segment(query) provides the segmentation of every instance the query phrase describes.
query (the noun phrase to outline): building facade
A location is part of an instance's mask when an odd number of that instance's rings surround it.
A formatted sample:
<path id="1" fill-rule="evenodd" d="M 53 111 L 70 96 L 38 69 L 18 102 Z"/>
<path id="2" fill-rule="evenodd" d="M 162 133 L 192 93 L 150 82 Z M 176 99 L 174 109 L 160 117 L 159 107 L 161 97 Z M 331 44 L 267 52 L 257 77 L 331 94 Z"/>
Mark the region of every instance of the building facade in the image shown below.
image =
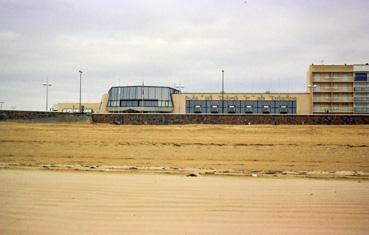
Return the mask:
<path id="1" fill-rule="evenodd" d="M 310 65 L 307 75 L 307 91 L 296 93 L 216 93 L 182 93 L 178 90 L 170 87 L 152 86 L 146 86 L 142 85 L 134 86 L 124 86 L 112 87 L 107 94 L 104 94 L 100 103 L 85 103 L 85 109 L 90 109 L 95 113 L 159 113 L 204 114 L 242 114 L 246 115 L 255 114 L 260 115 L 277 114 L 281 115 L 290 114 L 369 114 L 369 64 L 355 65 L 348 65 Z M 71 112 L 78 111 L 78 104 L 68 103 L 70 104 L 58 104 L 56 111 Z"/>
<path id="2" fill-rule="evenodd" d="M 173 88 L 168 87 L 150 86 L 127 86 L 113 87 L 109 90 L 108 94 L 108 98 L 106 106 L 108 112 L 115 113 L 139 112 L 152 113 L 166 113 L 173 112 L 174 108 L 173 104 L 172 95 L 180 93 L 178 92 L 180 91 Z"/>
<path id="3" fill-rule="evenodd" d="M 338 113 L 353 114 L 368 113 L 369 109 L 369 88 L 368 84 L 369 64 L 363 65 L 311 65 L 308 72 L 308 82 L 312 99 L 312 113 L 318 114 L 321 113 L 333 113 L 340 114 Z"/>

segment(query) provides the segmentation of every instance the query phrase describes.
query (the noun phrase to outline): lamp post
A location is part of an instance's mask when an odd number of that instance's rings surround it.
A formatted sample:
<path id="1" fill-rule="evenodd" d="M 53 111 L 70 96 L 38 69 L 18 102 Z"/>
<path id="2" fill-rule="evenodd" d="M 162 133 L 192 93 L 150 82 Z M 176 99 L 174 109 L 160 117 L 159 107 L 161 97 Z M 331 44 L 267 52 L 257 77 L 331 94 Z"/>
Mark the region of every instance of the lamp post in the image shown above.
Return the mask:
<path id="1" fill-rule="evenodd" d="M 311 97 L 311 109 L 313 114 L 314 112 L 314 106 L 313 108 L 314 98 L 313 96 L 314 92 L 314 88 L 318 87 L 317 86 L 317 84 L 312 84 L 314 85 L 308 84 L 308 86 L 306 86 L 310 89 Z"/>
<path id="2" fill-rule="evenodd" d="M 222 114 L 224 114 L 224 70 L 222 70 L 222 92 L 221 90 L 222 96 Z"/>
<path id="3" fill-rule="evenodd" d="M 183 88 L 184 90 L 184 85 L 180 84 L 174 86 L 181 92 L 179 93 L 182 93 Z M 179 101 L 179 114 L 181 111 L 181 101 Z"/>
<path id="4" fill-rule="evenodd" d="M 46 87 L 46 109 L 45 107 L 46 111 L 48 111 L 48 90 L 49 86 L 52 86 L 51 82 L 50 84 L 47 78 L 47 82 L 42 84 L 42 85 Z"/>
<path id="5" fill-rule="evenodd" d="M 83 71 L 79 70 L 80 76 L 80 85 L 79 100 L 79 112 L 82 113 L 82 109 L 80 108 L 82 108 L 81 105 L 82 107 L 81 102 L 81 89 L 82 81 L 81 83 L 82 79 L 82 75 Z"/>

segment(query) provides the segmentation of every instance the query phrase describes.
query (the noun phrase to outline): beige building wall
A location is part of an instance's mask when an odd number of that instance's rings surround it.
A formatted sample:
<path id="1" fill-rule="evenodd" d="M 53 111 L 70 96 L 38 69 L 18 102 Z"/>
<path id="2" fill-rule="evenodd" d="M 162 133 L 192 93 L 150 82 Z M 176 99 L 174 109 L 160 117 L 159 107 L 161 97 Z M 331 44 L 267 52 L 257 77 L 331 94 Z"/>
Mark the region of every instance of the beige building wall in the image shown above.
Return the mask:
<path id="1" fill-rule="evenodd" d="M 79 107 L 79 103 L 57 103 L 57 104 L 53 106 L 53 111 L 62 112 L 73 111 L 73 110 L 78 112 Z M 82 103 L 82 106 L 84 106 L 84 109 L 92 109 L 94 113 L 98 113 L 99 111 L 100 103 Z"/>
<path id="2" fill-rule="evenodd" d="M 99 106 L 99 110 L 98 113 L 109 113 L 107 107 L 107 106 L 109 95 L 110 94 L 106 93 L 102 95 L 102 98 Z"/>
<path id="3" fill-rule="evenodd" d="M 353 113 L 353 95 L 354 65 L 310 65 L 307 75 L 307 81 L 310 86 L 310 90 L 312 93 L 310 107 L 311 105 L 313 113 L 323 113 L 327 112 L 332 113 Z"/>
<path id="4" fill-rule="evenodd" d="M 224 93 L 224 100 L 290 100 L 288 101 L 295 100 L 296 102 L 296 114 L 311 114 L 311 97 L 309 93 Z M 221 93 L 183 93 L 179 94 L 174 94 L 172 95 L 174 107 L 173 113 L 186 113 L 186 100 L 221 100 L 222 96 Z"/>

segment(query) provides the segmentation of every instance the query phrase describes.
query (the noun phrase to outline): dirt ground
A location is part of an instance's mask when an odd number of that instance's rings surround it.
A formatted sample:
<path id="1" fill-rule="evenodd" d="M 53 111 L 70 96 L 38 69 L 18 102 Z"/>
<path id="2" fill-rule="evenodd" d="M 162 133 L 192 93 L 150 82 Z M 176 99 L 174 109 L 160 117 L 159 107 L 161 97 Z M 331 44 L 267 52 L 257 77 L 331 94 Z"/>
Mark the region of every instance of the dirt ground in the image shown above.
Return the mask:
<path id="1" fill-rule="evenodd" d="M 309 172 L 331 174 L 366 175 L 369 171 L 369 126 L 307 126 L 303 125 L 283 126 L 263 126 L 259 125 L 241 126 L 214 125 L 154 126 L 134 126 L 79 123 L 18 123 L 2 122 L 0 126 L 0 167 L 21 166 L 27 167 L 40 166 L 46 168 L 60 167 L 77 169 L 84 168 L 93 170 L 104 169 L 128 169 L 132 170 L 151 169 L 172 171 L 198 171 L 205 170 L 205 173 L 220 173 L 249 174 L 253 172 L 263 172 L 267 174 L 298 172 L 302 174 Z"/>

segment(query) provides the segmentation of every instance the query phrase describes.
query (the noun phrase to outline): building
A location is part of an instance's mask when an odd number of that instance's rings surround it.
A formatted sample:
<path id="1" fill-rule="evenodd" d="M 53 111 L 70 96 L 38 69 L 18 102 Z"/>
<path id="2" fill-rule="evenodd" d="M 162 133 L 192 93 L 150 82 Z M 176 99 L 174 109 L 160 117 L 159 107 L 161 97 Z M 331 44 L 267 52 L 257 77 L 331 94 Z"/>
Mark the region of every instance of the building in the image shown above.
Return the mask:
<path id="1" fill-rule="evenodd" d="M 179 94 L 179 90 L 172 88 L 168 87 L 150 86 L 143 86 L 127 86 L 113 87 L 109 90 L 107 104 L 106 102 L 107 111 L 111 113 L 143 112 L 148 113 L 168 113 L 173 112 L 174 108 L 173 101 L 173 94 Z"/>
<path id="2" fill-rule="evenodd" d="M 307 91 L 295 93 L 220 93 L 182 93 L 178 90 L 170 87 L 152 86 L 146 86 L 142 85 L 134 86 L 124 86 L 112 87 L 107 94 L 104 94 L 100 103 L 88 105 L 88 103 L 85 104 L 85 108 L 89 108 L 95 113 L 174 113 L 207 114 L 256 114 L 260 115 L 277 114 L 345 114 L 369 114 L 369 64 L 361 65 L 311 65 L 307 74 Z M 78 112 L 78 104 L 58 104 L 56 110 L 61 111 L 75 110 L 75 106 Z"/>
<path id="3" fill-rule="evenodd" d="M 368 77 L 369 71 L 369 64 L 363 65 L 311 65 L 308 72 L 308 84 L 309 84 L 313 108 L 311 113 L 341 113 L 352 114 L 369 113 L 369 81 Z"/>
<path id="4" fill-rule="evenodd" d="M 76 113 L 80 112 L 79 107 L 79 103 L 58 103 L 52 107 L 52 110 L 58 112 Z M 103 104 L 99 103 L 82 103 L 82 105 L 84 113 L 100 113 L 101 105 Z"/>

